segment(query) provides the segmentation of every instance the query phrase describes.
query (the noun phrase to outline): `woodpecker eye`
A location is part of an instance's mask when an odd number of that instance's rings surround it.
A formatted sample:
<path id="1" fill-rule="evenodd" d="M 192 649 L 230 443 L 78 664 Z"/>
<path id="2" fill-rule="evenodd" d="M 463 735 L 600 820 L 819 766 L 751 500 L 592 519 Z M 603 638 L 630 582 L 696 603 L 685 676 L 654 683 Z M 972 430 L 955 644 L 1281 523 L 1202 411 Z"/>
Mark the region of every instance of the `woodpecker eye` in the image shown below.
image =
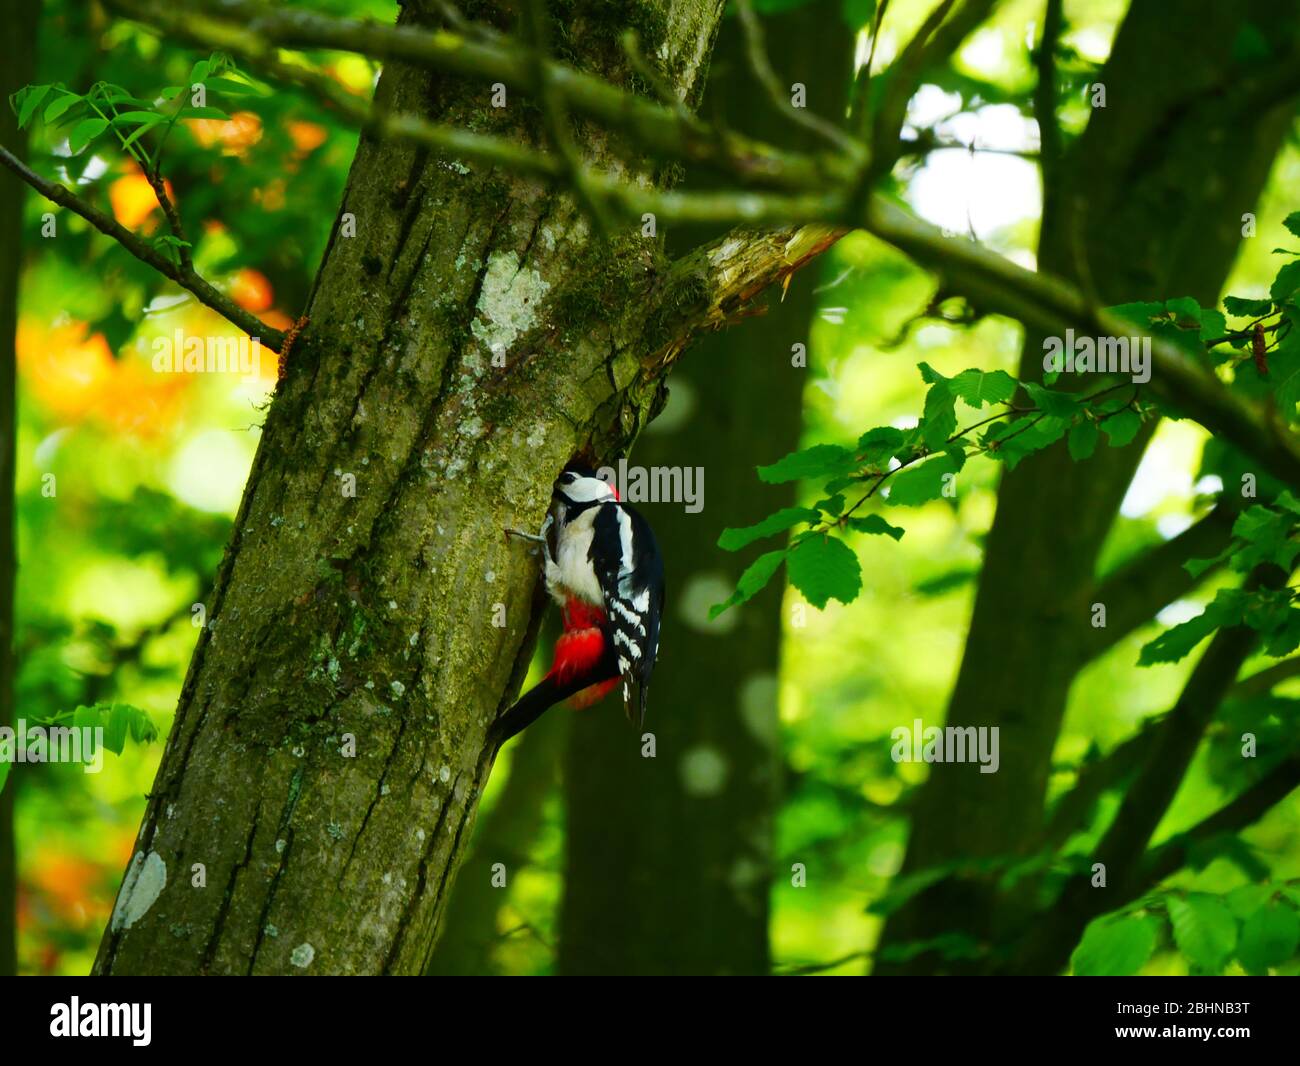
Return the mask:
<path id="1" fill-rule="evenodd" d="M 562 483 L 571 484 L 577 480 L 577 476 L 575 473 L 566 471 L 560 475 L 559 479 Z"/>

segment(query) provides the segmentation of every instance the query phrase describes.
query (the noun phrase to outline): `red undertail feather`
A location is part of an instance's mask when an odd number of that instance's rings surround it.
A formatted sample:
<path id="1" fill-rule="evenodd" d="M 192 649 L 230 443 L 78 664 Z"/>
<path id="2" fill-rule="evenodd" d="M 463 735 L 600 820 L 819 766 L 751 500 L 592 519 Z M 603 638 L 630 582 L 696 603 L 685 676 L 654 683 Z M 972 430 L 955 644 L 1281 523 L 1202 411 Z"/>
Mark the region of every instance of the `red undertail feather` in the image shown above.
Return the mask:
<path id="1" fill-rule="evenodd" d="M 593 670 L 600 661 L 605 650 L 605 626 L 607 619 L 604 610 L 570 597 L 563 612 L 563 631 L 555 644 L 553 665 L 548 675 L 562 684 Z M 569 699 L 570 706 L 580 709 L 590 706 L 605 696 L 617 684 L 617 677 L 587 687 Z"/>

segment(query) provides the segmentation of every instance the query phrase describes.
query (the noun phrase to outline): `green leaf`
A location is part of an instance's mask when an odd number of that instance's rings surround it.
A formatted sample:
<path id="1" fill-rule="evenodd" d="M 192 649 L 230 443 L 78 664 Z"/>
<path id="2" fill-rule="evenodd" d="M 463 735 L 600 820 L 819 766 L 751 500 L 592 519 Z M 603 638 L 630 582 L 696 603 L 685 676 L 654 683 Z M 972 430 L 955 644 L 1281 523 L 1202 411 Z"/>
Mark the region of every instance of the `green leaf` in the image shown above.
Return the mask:
<path id="1" fill-rule="evenodd" d="M 845 503 L 845 498 L 841 493 L 837 492 L 817 502 L 814 506 L 817 511 L 823 511 L 834 517 L 838 517 L 843 511 Z"/>
<path id="2" fill-rule="evenodd" d="M 837 445 L 822 444 L 790 453 L 775 463 L 757 468 L 759 479 L 767 483 L 782 483 L 796 480 L 843 475 L 857 466 L 855 454 L 848 449 Z"/>
<path id="3" fill-rule="evenodd" d="M 821 518 L 818 511 L 804 507 L 790 507 L 782 509 L 749 527 L 724 529 L 718 540 L 718 546 L 728 551 L 737 551 L 758 540 L 789 529 L 800 522 L 816 522 Z"/>
<path id="4" fill-rule="evenodd" d="M 66 93 L 53 100 L 44 112 L 44 121 L 48 124 L 52 123 L 66 112 L 75 104 L 81 103 L 83 98 L 78 94 Z"/>
<path id="5" fill-rule="evenodd" d="M 1247 884 L 1232 890 L 1225 895 L 1224 901 L 1237 919 L 1245 920 L 1257 910 L 1267 904 L 1273 893 L 1269 885 Z"/>
<path id="6" fill-rule="evenodd" d="M 1070 428 L 1067 443 L 1068 450 L 1072 459 L 1076 461 L 1082 461 L 1091 457 L 1095 450 L 1099 439 L 1099 431 L 1097 425 L 1089 419 L 1085 418 Z"/>
<path id="7" fill-rule="evenodd" d="M 125 705 L 113 704 L 110 708 L 103 723 L 103 744 L 106 749 L 120 756 L 124 749 L 129 730 L 129 720 L 128 709 Z"/>
<path id="8" fill-rule="evenodd" d="M 206 85 L 210 91 L 219 91 L 222 95 L 239 96 L 262 96 L 262 90 L 257 86 L 230 78 L 206 78 Z"/>
<path id="9" fill-rule="evenodd" d="M 1106 917 L 1093 921 L 1086 930 L 1080 943 L 1071 956 L 1071 965 L 1075 976 L 1130 976 L 1136 974 L 1149 959 L 1155 947 L 1158 930 L 1157 920 L 1150 916 L 1126 916 L 1121 918 Z"/>
<path id="10" fill-rule="evenodd" d="M 1274 303 L 1281 305 L 1288 302 L 1300 286 L 1300 261 L 1285 264 L 1278 273 L 1270 289 L 1270 294 Z"/>
<path id="11" fill-rule="evenodd" d="M 957 420 L 955 409 L 956 397 L 951 391 L 948 382 L 938 382 L 927 391 L 922 420 L 916 431 L 918 437 L 926 447 L 932 450 L 940 448 L 956 430 Z"/>
<path id="12" fill-rule="evenodd" d="M 1003 403 L 1009 401 L 1014 394 L 1018 383 L 1006 372 L 999 370 L 988 372 L 975 368 L 964 371 L 952 378 L 948 384 L 950 391 L 972 408 L 979 409 L 988 404 Z"/>
<path id="13" fill-rule="evenodd" d="M 710 608 L 709 615 L 711 621 L 729 608 L 746 602 L 764 588 L 779 568 L 787 553 L 787 548 L 776 551 L 768 552 L 761 556 L 743 572 L 738 582 L 737 588 L 727 600 Z"/>
<path id="14" fill-rule="evenodd" d="M 860 517 L 855 516 L 848 519 L 848 524 L 854 531 L 869 534 L 883 534 L 891 537 L 897 541 L 901 539 L 905 532 L 902 528 L 890 524 L 879 514 L 873 513 L 868 515 Z"/>
<path id="15" fill-rule="evenodd" d="M 1185 898 L 1171 896 L 1168 900 L 1168 909 L 1176 944 L 1185 957 L 1194 965 L 1205 972 L 1219 973 L 1236 950 L 1238 933 L 1237 923 L 1227 905 L 1216 896 L 1194 893 Z"/>
<path id="16" fill-rule="evenodd" d="M 884 465 L 889 459 L 898 455 L 904 448 L 906 438 L 904 432 L 893 427 L 879 427 L 868 431 L 860 437 L 856 447 L 857 453 L 865 464 L 872 467 Z"/>
<path id="17" fill-rule="evenodd" d="M 1293 212 L 1286 217 L 1283 221 L 1284 227 L 1295 236 L 1300 237 L 1300 212 Z"/>
<path id="18" fill-rule="evenodd" d="M 1242 298 L 1229 296 L 1223 301 L 1225 309 L 1230 316 L 1240 318 L 1258 318 L 1269 314 L 1273 308 L 1273 302 L 1269 299 Z"/>
<path id="19" fill-rule="evenodd" d="M 790 581 L 813 606 L 821 610 L 831 598 L 846 604 L 856 599 L 862 585 L 860 564 L 854 551 L 840 539 L 823 534 L 815 534 L 799 542 L 790 552 L 787 564 Z"/>
<path id="20" fill-rule="evenodd" d="M 1064 417 L 1073 417 L 1078 407 L 1079 401 L 1075 395 L 1063 391 L 1046 388 L 1034 382 L 1026 382 L 1022 385 L 1036 408 L 1047 414 Z"/>
<path id="21" fill-rule="evenodd" d="M 74 155 L 79 153 L 93 140 L 107 129 L 108 121 L 102 118 L 97 117 L 84 120 L 75 127 L 69 137 L 69 151 Z"/>
<path id="22" fill-rule="evenodd" d="M 1300 946 L 1300 916 L 1290 907 L 1274 903 L 1260 907 L 1244 921 L 1238 948 L 1238 958 L 1247 970 L 1258 972 L 1287 961 L 1293 957 Z"/>
<path id="23" fill-rule="evenodd" d="M 140 125 L 124 140 L 123 145 L 124 150 L 129 148 L 142 136 L 156 125 L 164 121 L 164 116 L 154 114 L 151 121 L 145 122 Z"/>
<path id="24" fill-rule="evenodd" d="M 888 503 L 902 506 L 915 506 L 939 498 L 961 468 L 961 463 L 950 453 L 944 453 L 897 474 L 889 482 Z"/>
<path id="25" fill-rule="evenodd" d="M 209 60 L 200 60 L 192 66 L 189 76 L 189 82 L 191 86 L 204 82 L 208 76 L 211 65 Z"/>
<path id="26" fill-rule="evenodd" d="M 1101 430 L 1106 433 L 1110 446 L 1115 447 L 1121 447 L 1126 445 L 1134 439 L 1142 425 L 1142 419 L 1136 412 L 1129 410 L 1122 410 L 1103 419 L 1101 423 Z"/>
<path id="27" fill-rule="evenodd" d="M 2 793 L 6 782 L 10 772 L 11 763 L 7 761 L 0 761 L 0 793 Z"/>
<path id="28" fill-rule="evenodd" d="M 1199 578 L 1211 569 L 1221 564 L 1229 558 L 1235 551 L 1235 546 L 1231 544 L 1215 557 L 1204 559 L 1195 558 L 1186 560 L 1183 564 L 1183 569 L 1194 578 Z"/>
<path id="29" fill-rule="evenodd" d="M 1031 415 L 990 428 L 983 439 L 990 457 L 1003 461 L 1012 469 L 1025 457 L 1054 443 L 1064 435 L 1070 422 L 1062 417 L 1050 415 Z"/>
<path id="30" fill-rule="evenodd" d="M 1167 630 L 1142 648 L 1138 660 L 1140 666 L 1180 661 L 1202 640 L 1220 626 L 1240 624 L 1244 616 L 1247 596 L 1241 589 L 1222 589 L 1202 614 Z"/>
<path id="31" fill-rule="evenodd" d="M 26 128 L 27 124 L 38 107 L 45 98 L 52 86 L 46 83 L 45 85 L 27 87 L 23 92 L 21 108 L 18 113 L 18 122 L 19 128 Z"/>

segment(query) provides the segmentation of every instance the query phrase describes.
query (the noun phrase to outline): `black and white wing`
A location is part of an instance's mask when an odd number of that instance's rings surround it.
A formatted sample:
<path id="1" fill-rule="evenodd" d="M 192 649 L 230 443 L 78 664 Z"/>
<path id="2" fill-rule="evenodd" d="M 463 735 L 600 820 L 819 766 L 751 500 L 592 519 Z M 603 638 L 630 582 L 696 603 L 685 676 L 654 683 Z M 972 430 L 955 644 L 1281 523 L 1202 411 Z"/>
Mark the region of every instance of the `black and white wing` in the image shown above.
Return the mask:
<path id="1" fill-rule="evenodd" d="M 643 726 L 647 703 L 648 688 L 658 651 L 660 620 L 664 596 L 664 579 L 662 559 L 649 524 L 639 513 L 621 502 L 601 504 L 595 517 L 589 555 L 604 594 L 605 607 L 623 686 L 625 711 L 629 719 Z"/>

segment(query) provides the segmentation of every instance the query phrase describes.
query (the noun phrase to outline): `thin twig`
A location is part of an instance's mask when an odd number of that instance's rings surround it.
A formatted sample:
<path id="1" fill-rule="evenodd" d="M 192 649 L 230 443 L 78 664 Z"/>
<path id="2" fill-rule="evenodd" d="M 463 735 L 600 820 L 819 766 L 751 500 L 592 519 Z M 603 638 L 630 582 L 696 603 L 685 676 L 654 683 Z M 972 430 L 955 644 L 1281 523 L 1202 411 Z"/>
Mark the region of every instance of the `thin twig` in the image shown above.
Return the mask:
<path id="1" fill-rule="evenodd" d="M 773 107 L 784 117 L 825 140 L 850 158 L 861 159 L 866 155 L 864 146 L 844 131 L 815 113 L 793 105 L 782 86 L 768 56 L 761 22 L 753 8 L 751 0 L 737 0 L 737 9 L 746 40 L 748 60 L 753 73 L 768 95 Z"/>
<path id="2" fill-rule="evenodd" d="M 237 304 L 190 268 L 175 263 L 111 217 L 77 196 L 65 187 L 40 176 L 0 144 L 0 163 L 6 167 L 52 202 L 73 211 L 101 232 L 112 238 L 134 256 L 194 295 L 199 301 L 266 346 L 278 352 L 284 340 L 283 332 L 270 326 Z"/>

